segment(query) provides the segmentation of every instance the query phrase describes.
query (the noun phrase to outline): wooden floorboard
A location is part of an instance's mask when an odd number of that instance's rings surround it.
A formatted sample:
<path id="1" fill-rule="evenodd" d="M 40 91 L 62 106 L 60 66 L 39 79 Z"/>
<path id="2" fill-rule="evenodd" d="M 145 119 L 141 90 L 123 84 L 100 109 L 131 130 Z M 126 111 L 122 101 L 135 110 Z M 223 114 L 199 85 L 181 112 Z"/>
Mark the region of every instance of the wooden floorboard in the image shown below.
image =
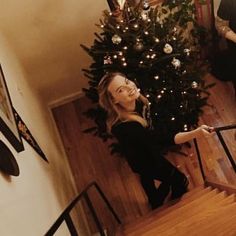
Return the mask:
<path id="1" fill-rule="evenodd" d="M 84 97 L 77 100 L 53 109 L 53 112 L 68 158 L 77 186 L 79 192 L 91 181 L 97 181 L 124 223 L 128 223 L 146 214 L 150 211 L 145 195 L 140 185 L 138 178 L 130 169 L 125 160 L 117 156 L 111 156 L 108 147 L 109 143 L 105 143 L 98 138 L 90 134 L 83 133 L 83 130 L 92 126 L 92 121 L 88 120 L 83 114 L 92 103 Z M 200 119 L 200 124 L 204 123 L 215 127 L 236 123 L 236 102 L 232 85 L 230 83 L 218 81 L 209 74 L 204 78 L 208 82 L 216 82 L 216 86 L 210 89 L 211 95 L 209 101 L 210 106 L 204 108 L 204 113 Z M 236 176 L 231 166 L 226 157 L 217 137 L 213 136 L 212 138 L 198 140 L 203 160 L 203 165 L 207 175 L 218 181 L 231 184 L 236 184 Z M 192 148 L 184 147 L 183 151 L 187 155 L 185 156 L 174 153 L 170 153 L 167 158 L 189 177 L 191 189 L 203 183 L 199 169 L 195 151 L 192 144 Z M 105 228 L 111 227 L 110 232 L 114 231 L 116 224 L 114 220 L 94 190 L 91 190 L 91 198 L 95 203 L 96 209 L 100 217 Z M 234 158 L 236 158 L 236 149 L 235 130 L 233 131 L 225 131 L 223 135 L 227 143 Z M 90 222 L 91 232 L 97 232 L 95 224 L 91 222 L 91 216 L 87 208 L 86 213 Z"/>

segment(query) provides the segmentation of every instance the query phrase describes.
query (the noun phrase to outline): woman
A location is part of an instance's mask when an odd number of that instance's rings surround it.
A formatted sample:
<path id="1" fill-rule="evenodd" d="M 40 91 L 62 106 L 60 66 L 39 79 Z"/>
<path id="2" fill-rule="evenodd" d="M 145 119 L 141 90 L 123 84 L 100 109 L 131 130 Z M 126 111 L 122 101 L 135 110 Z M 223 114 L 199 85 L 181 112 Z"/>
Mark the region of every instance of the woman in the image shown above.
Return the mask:
<path id="1" fill-rule="evenodd" d="M 226 39 L 228 47 L 228 50 L 224 50 L 224 52 L 219 54 L 215 59 L 215 63 L 213 65 L 213 71 L 212 71 L 215 76 L 221 80 L 226 81 L 232 81 L 234 86 L 235 98 L 236 96 L 236 69 L 235 71 L 236 63 L 236 0 L 221 0 L 219 7 L 217 11 L 217 15 L 215 19 L 215 23 L 216 29 L 220 35 Z"/>
<path id="2" fill-rule="evenodd" d="M 165 199 L 171 190 L 171 198 L 174 199 L 181 197 L 187 191 L 188 181 L 185 175 L 181 172 L 167 160 L 162 156 L 161 152 L 163 145 L 170 144 L 180 144 L 204 134 L 209 135 L 213 128 L 204 125 L 192 131 L 179 133 L 171 137 L 163 137 L 155 131 L 151 129 L 151 121 L 149 111 L 149 102 L 140 92 L 136 85 L 124 75 L 120 73 L 107 73 L 101 80 L 98 86 L 99 102 L 102 107 L 106 110 L 108 115 L 107 124 L 108 129 L 118 140 L 124 152 L 126 158 L 131 168 L 134 172 L 139 174 L 141 182 L 147 196 L 152 209 L 162 205 Z M 155 179 L 161 181 L 160 187 L 156 188 L 154 182 Z"/>

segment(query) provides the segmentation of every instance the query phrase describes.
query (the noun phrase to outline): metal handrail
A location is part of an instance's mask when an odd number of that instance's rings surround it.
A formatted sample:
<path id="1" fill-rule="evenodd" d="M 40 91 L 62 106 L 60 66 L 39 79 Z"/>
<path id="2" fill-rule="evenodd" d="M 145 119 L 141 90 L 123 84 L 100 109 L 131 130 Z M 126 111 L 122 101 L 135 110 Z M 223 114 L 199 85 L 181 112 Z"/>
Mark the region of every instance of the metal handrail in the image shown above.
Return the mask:
<path id="1" fill-rule="evenodd" d="M 75 227 L 71 217 L 70 214 L 71 211 L 80 200 L 81 200 L 83 196 L 91 212 L 97 227 L 101 236 L 105 236 L 105 234 L 102 228 L 102 226 L 97 215 L 92 203 L 87 193 L 90 188 L 94 186 L 106 204 L 108 208 L 118 223 L 120 224 L 122 223 L 118 216 L 112 207 L 107 198 L 101 189 L 95 181 L 94 181 L 87 185 L 87 187 L 66 207 L 66 208 L 57 219 L 44 236 L 51 236 L 55 234 L 58 229 L 64 221 L 67 225 L 69 231 L 72 236 L 78 236 L 78 233 Z"/>
<path id="2" fill-rule="evenodd" d="M 220 127 L 215 127 L 214 130 L 215 131 L 226 154 L 235 172 L 236 172 L 236 164 L 225 142 L 223 137 L 220 132 L 223 131 L 227 130 L 236 129 L 236 124 L 231 124 L 233 125 L 229 125 Z M 201 159 L 200 150 L 199 152 L 198 144 L 196 139 L 194 139 L 194 143 L 197 154 L 197 156 L 199 164 L 202 177 L 205 183 L 206 179 L 206 175 L 205 175 Z"/>

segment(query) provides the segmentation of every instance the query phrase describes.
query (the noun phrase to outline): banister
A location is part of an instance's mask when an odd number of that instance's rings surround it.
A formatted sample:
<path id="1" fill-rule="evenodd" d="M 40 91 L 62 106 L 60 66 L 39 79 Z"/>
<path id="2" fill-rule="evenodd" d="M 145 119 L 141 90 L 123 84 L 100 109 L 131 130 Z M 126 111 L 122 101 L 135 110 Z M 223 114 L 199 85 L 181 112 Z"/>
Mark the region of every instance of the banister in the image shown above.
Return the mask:
<path id="1" fill-rule="evenodd" d="M 201 173 L 203 180 L 205 183 L 205 179 L 206 179 L 202 163 L 199 149 L 198 144 L 196 138 L 192 141 L 194 141 L 195 148 L 197 153 L 197 156 L 198 160 Z"/>
<path id="2" fill-rule="evenodd" d="M 223 126 L 219 127 L 215 127 L 214 130 L 216 131 L 220 131 L 232 129 L 236 129 L 236 124 L 232 124 L 232 125 Z"/>
<path id="3" fill-rule="evenodd" d="M 232 124 L 232 125 L 223 126 L 219 127 L 215 127 L 214 130 L 215 131 L 226 154 L 235 172 L 236 172 L 236 164 L 225 142 L 223 138 L 223 137 L 220 132 L 226 130 L 236 129 L 236 124 Z M 197 142 L 196 138 L 195 140 L 194 138 L 194 143 L 197 154 L 197 156 L 199 164 L 202 177 L 204 181 L 205 182 L 206 182 L 206 178 L 203 167 L 201 159 L 201 157 Z"/>
<path id="4" fill-rule="evenodd" d="M 236 164 L 226 144 L 223 137 L 220 132 L 221 131 L 217 130 L 216 133 L 226 154 L 235 172 L 236 172 Z"/>
<path id="5" fill-rule="evenodd" d="M 65 221 L 70 232 L 72 236 L 77 236 L 78 234 L 74 225 L 72 219 L 70 215 L 70 212 L 80 200 L 84 197 L 88 206 L 92 213 L 92 215 L 98 228 L 99 232 L 101 236 L 105 236 L 104 232 L 103 232 L 101 224 L 96 214 L 95 210 L 89 197 L 87 192 L 91 187 L 95 186 L 95 188 L 98 192 L 108 207 L 108 208 L 118 223 L 121 224 L 121 221 L 109 202 L 107 198 L 101 189 L 95 181 L 93 181 L 85 187 L 85 189 L 72 201 L 60 215 L 57 219 L 44 236 L 51 236 L 55 234 L 55 233 L 64 221 Z"/>

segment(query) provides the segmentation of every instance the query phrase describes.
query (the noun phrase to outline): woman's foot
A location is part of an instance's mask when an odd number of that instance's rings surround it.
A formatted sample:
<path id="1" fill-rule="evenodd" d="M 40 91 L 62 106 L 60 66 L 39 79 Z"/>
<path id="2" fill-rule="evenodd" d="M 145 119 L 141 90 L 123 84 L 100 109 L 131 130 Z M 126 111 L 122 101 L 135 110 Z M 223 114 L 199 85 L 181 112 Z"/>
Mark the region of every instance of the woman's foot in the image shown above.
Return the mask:
<path id="1" fill-rule="evenodd" d="M 187 191 L 188 193 L 188 188 L 189 182 L 186 176 L 184 180 L 183 179 L 183 184 L 181 186 L 177 187 L 172 187 L 171 201 L 172 200 L 174 200 L 179 198 L 183 196 L 182 195 L 186 193 Z"/>
<path id="2" fill-rule="evenodd" d="M 165 183 L 161 183 L 157 189 L 155 198 L 152 198 L 152 201 L 149 201 L 152 209 L 156 209 L 158 207 L 162 206 L 164 204 L 165 200 L 168 195 L 170 191 L 170 185 Z"/>

